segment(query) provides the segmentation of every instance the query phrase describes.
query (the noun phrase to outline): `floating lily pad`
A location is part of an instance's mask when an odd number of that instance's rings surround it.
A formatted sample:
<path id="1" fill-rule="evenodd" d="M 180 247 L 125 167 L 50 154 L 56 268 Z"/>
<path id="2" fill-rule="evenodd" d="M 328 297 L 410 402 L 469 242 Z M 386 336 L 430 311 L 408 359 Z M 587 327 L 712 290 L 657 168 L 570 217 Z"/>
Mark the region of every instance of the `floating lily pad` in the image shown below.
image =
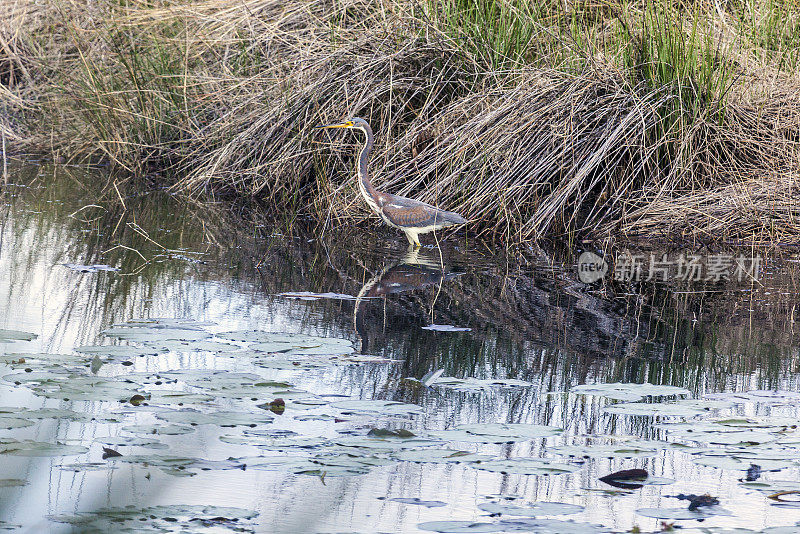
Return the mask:
<path id="1" fill-rule="evenodd" d="M 103 471 L 116 469 L 116 466 L 104 461 L 105 462 L 84 462 L 63 464 L 59 467 L 63 470 L 77 472 L 80 473 L 90 471 Z"/>
<path id="2" fill-rule="evenodd" d="M 167 445 L 156 440 L 137 437 L 123 436 L 113 436 L 109 437 L 96 438 L 97 442 L 107 445 L 116 446 L 124 446 L 143 447 L 157 449 L 163 449 L 167 448 Z"/>
<path id="3" fill-rule="evenodd" d="M 157 418 L 176 424 L 203 425 L 208 424 L 221 426 L 225 427 L 230 426 L 254 426 L 260 424 L 268 424 L 273 422 L 273 416 L 263 413 L 229 412 L 230 411 L 210 412 L 206 413 L 192 410 L 183 410 L 179 411 L 172 411 L 160 412 L 156 414 Z"/>
<path id="4" fill-rule="evenodd" d="M 696 407 L 667 403 L 625 403 L 611 405 L 604 408 L 604 412 L 615 414 L 635 416 L 655 416 L 678 417 L 691 417 L 704 412 L 705 410 Z"/>
<path id="5" fill-rule="evenodd" d="M 249 435 L 237 436 L 223 435 L 218 438 L 222 442 L 240 445 L 247 445 L 274 450 L 281 450 L 295 448 L 319 449 L 326 445 L 330 444 L 329 440 L 319 437 L 285 437 L 253 436 Z"/>
<path id="6" fill-rule="evenodd" d="M 575 465 L 559 463 L 548 459 L 526 458 L 513 458 L 511 459 L 499 459 L 482 462 L 473 466 L 479 469 L 507 474 L 536 475 L 550 475 L 574 472 L 581 468 Z"/>
<path id="7" fill-rule="evenodd" d="M 533 383 L 521 380 L 513 379 L 485 379 L 469 378 L 461 379 L 441 376 L 431 381 L 429 385 L 437 387 L 444 387 L 457 390 L 462 390 L 466 391 L 473 390 L 481 390 L 502 387 L 530 387 L 534 385 Z"/>
<path id="8" fill-rule="evenodd" d="M 140 388 L 138 384 L 130 383 L 118 378 L 87 376 L 68 376 L 69 380 L 51 380 L 43 382 L 33 388 L 35 394 L 47 397 L 76 401 L 126 401 L 135 395 L 140 393 Z"/>
<path id="9" fill-rule="evenodd" d="M 504 530 L 502 526 L 495 523 L 464 521 L 430 521 L 428 522 L 420 523 L 416 526 L 421 530 L 442 533 L 484 533 L 503 532 Z"/>
<path id="10" fill-rule="evenodd" d="M 205 331 L 186 328 L 166 328 L 135 326 L 130 327 L 114 327 L 101 332 L 106 336 L 135 342 L 155 344 L 167 341 L 179 340 L 182 341 L 198 341 L 211 337 L 211 334 Z"/>
<path id="11" fill-rule="evenodd" d="M 36 423 L 27 419 L 18 418 L 14 417 L 7 417 L 3 416 L 5 417 L 0 417 L 0 429 L 11 429 L 22 428 L 32 426 Z"/>
<path id="12" fill-rule="evenodd" d="M 101 508 L 92 512 L 83 512 L 73 515 L 50 516 L 51 520 L 68 524 L 83 532 L 123 532 L 128 534 L 142 532 L 194 532 L 206 528 L 236 531 L 251 530 L 245 522 L 258 516 L 256 512 L 240 508 L 215 506 L 169 505 L 141 508 L 131 506 L 112 508 Z"/>
<path id="13" fill-rule="evenodd" d="M 479 443 L 488 444 L 493 443 L 497 444 L 502 443 L 510 443 L 530 440 L 532 438 L 503 436 L 483 435 L 474 434 L 461 430 L 444 430 L 442 431 L 429 431 L 426 436 L 439 440 L 450 442 Z"/>
<path id="14" fill-rule="evenodd" d="M 515 516 L 532 517 L 556 515 L 569 515 L 579 513 L 585 510 L 583 506 L 571 504 L 554 502 L 536 502 L 525 506 L 503 503 L 483 503 L 478 505 L 478 508 L 491 514 L 502 514 Z"/>
<path id="15" fill-rule="evenodd" d="M 161 352 L 174 352 L 178 353 L 193 352 L 203 352 L 224 353 L 242 350 L 240 346 L 227 343 L 206 340 L 194 341 L 166 340 L 159 342 L 149 342 L 145 344 L 149 347 L 152 347 L 151 350 Z"/>
<path id="16" fill-rule="evenodd" d="M 141 454 L 139 455 L 126 455 L 114 458 L 115 461 L 120 461 L 128 463 L 135 463 L 158 467 L 175 468 L 185 468 L 191 466 L 198 461 L 196 458 L 169 455 L 147 454 Z"/>
<path id="17" fill-rule="evenodd" d="M 636 514 L 652 518 L 670 520 L 701 520 L 715 516 L 732 516 L 733 513 L 718 506 L 708 506 L 691 511 L 686 508 L 645 508 L 637 509 Z"/>
<path id="18" fill-rule="evenodd" d="M 126 359 L 144 356 L 156 355 L 160 352 L 155 347 L 123 345 L 88 345 L 78 347 L 74 349 L 76 352 L 101 356 L 105 356 L 112 359 Z"/>
<path id="19" fill-rule="evenodd" d="M 641 400 L 647 397 L 690 395 L 690 391 L 686 389 L 667 385 L 657 385 L 646 383 L 641 384 L 629 383 L 607 383 L 603 384 L 587 384 L 575 386 L 570 389 L 570 393 L 599 396 L 622 401 L 634 401 Z"/>
<path id="20" fill-rule="evenodd" d="M 492 456 L 462 451 L 447 449 L 422 449 L 420 450 L 404 450 L 396 451 L 392 456 L 396 459 L 402 461 L 408 461 L 422 463 L 471 463 L 491 460 Z"/>
<path id="21" fill-rule="evenodd" d="M 28 481 L 20 479 L 9 478 L 7 479 L 0 479 L 0 488 L 15 487 L 19 487 L 28 485 Z"/>
<path id="22" fill-rule="evenodd" d="M 10 330 L 0 329 L 0 343 L 9 343 L 17 341 L 30 341 L 37 338 L 39 335 L 22 331 L 14 330 Z"/>
<path id="23" fill-rule="evenodd" d="M 443 441 L 415 437 L 411 438 L 389 437 L 365 436 L 342 436 L 330 440 L 335 444 L 347 447 L 358 447 L 376 450 L 390 451 L 392 450 L 441 446 L 445 444 Z"/>
<path id="24" fill-rule="evenodd" d="M 565 445 L 548 448 L 548 452 L 559 455 L 574 457 L 609 458 L 638 458 L 651 457 L 657 455 L 657 450 L 648 448 L 638 447 L 634 445 L 623 444 L 614 445 L 588 445 L 584 446 L 572 445 Z"/>
<path id="25" fill-rule="evenodd" d="M 417 405 L 410 404 L 406 404 L 398 402 L 381 400 L 344 400 L 331 403 L 330 406 L 344 412 L 376 412 L 382 414 L 389 414 L 394 415 L 418 413 L 422 411 L 422 407 Z"/>
<path id="26" fill-rule="evenodd" d="M 532 532 L 536 534 L 603 534 L 609 530 L 598 525 L 567 520 L 533 518 L 529 519 L 520 518 L 511 520 L 503 520 L 493 523 L 461 521 L 433 521 L 417 524 L 418 529 L 442 533 L 515 532 Z"/>
<path id="27" fill-rule="evenodd" d="M 560 428 L 551 426 L 520 423 L 478 423 L 476 424 L 465 424 L 457 426 L 456 430 L 483 436 L 490 436 L 499 439 L 505 438 L 520 439 L 533 439 L 557 435 L 563 431 Z"/>
<path id="28" fill-rule="evenodd" d="M 417 505 L 429 508 L 441 507 L 446 506 L 446 503 L 441 501 L 422 500 L 422 499 L 415 497 L 411 498 L 407 497 L 393 497 L 386 500 L 412 505 Z"/>
<path id="29" fill-rule="evenodd" d="M 136 434 L 170 435 L 179 435 L 186 434 L 196 431 L 192 426 L 173 424 L 155 424 L 151 425 L 143 424 L 141 425 L 134 425 L 124 426 L 121 430 Z"/>
<path id="30" fill-rule="evenodd" d="M 2 440 L 0 443 L 0 454 L 19 456 L 41 457 L 77 455 L 87 452 L 87 448 L 82 446 L 57 443 L 40 442 L 28 440 L 16 441 L 18 440 Z"/>

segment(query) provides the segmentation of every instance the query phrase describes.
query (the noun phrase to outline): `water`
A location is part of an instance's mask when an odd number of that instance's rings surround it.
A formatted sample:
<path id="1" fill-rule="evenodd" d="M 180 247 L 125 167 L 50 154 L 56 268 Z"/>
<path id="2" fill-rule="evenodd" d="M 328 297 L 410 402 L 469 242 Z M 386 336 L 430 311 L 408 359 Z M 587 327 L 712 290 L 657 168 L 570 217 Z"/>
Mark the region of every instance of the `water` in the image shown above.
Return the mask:
<path id="1" fill-rule="evenodd" d="M 91 512 L 123 506 L 214 505 L 245 510 L 155 509 L 123 525 L 196 531 L 319 532 L 418 532 L 420 523 L 451 520 L 490 523 L 496 531 L 573 532 L 575 524 L 498 523 L 513 516 L 491 517 L 477 506 L 490 501 L 518 505 L 548 501 L 584 506 L 580 513 L 547 517 L 597 525 L 591 532 L 657 531 L 662 521 L 636 512 L 644 508 L 688 508 L 676 494 L 711 494 L 733 515 L 677 521 L 686 528 L 739 527 L 755 530 L 800 522 L 800 509 L 774 503 L 767 494 L 795 488 L 782 481 L 763 490 L 740 481 L 751 462 L 763 467 L 759 482 L 799 480 L 794 439 L 798 400 L 783 392 L 776 399 L 752 398 L 687 416 L 694 425 L 717 419 L 750 418 L 743 434 L 710 432 L 697 441 L 655 425 L 663 419 L 604 413 L 609 398 L 563 393 L 582 383 L 646 382 L 687 388 L 693 397 L 761 389 L 799 392 L 795 325 L 797 267 L 790 250 L 768 256 L 760 284 L 657 284 L 585 286 L 574 275 L 575 250 L 511 255 L 458 238 L 409 256 L 401 238 L 373 225 L 331 227 L 321 236 L 297 221 L 294 230 L 221 205 L 197 204 L 162 191 L 130 195 L 96 171 L 32 166 L 16 169 L 0 198 L 0 329 L 31 332 L 35 340 L 0 343 L 4 379 L 0 388 L 0 423 L 14 415 L 33 424 L 0 431 L 1 479 L 18 479 L 20 485 L 0 488 L 2 522 L 26 532 L 103 531 L 109 524 L 78 522 L 97 519 Z M 541 437 L 517 439 L 509 429 L 500 444 L 455 441 L 431 447 L 391 446 L 413 452 L 446 448 L 498 458 L 548 458 L 546 465 L 567 465 L 569 472 L 548 475 L 504 474 L 479 468 L 485 462 L 421 463 L 397 460 L 388 449 L 345 447 L 375 428 L 408 429 L 424 440 L 432 432 L 475 423 L 530 423 L 558 428 Z M 184 332 L 208 331 L 232 350 L 166 340 L 153 355 L 122 355 L 103 363 L 73 349 L 92 344 L 143 346 L 100 334 L 112 325 L 148 318 L 181 318 L 204 323 Z M 255 352 L 229 332 L 243 329 L 347 339 L 354 354 L 333 359 L 326 341 L 309 341 L 292 356 Z M 179 435 L 132 434 L 122 428 L 140 423 L 163 426 L 190 408 L 202 415 L 220 411 L 273 420 L 256 426 L 200 424 Z M 582 458 L 555 454 L 561 444 L 635 446 L 655 448 L 646 457 Z M 222 462 L 180 469 L 102 458 L 104 445 L 126 456 L 161 455 Z M 676 482 L 618 491 L 597 478 L 630 467 Z M 459 388 L 408 381 L 439 369 L 444 377 L 521 380 L 529 385 Z M 420 412 L 391 414 L 336 408 L 346 398 L 398 401 Z M 13 439 L 88 448 L 80 454 L 28 456 Z M 164 390 L 206 394 L 187 398 L 182 406 L 153 398 L 138 406 L 119 400 Z M 232 380 L 240 390 L 260 381 L 284 381 L 292 386 L 259 387 L 252 396 L 221 389 Z M 157 448 L 102 442 L 126 436 L 156 441 Z M 701 465 L 720 461 L 714 455 L 743 457 L 741 469 Z M 257 406 L 284 398 L 287 410 L 278 415 Z M 30 412 L 41 408 L 75 410 L 71 418 Z M 429 324 L 460 326 L 470 331 L 441 332 L 423 329 Z M 445 503 L 431 507 L 394 501 L 400 497 Z M 16 383 L 27 371 L 46 373 L 41 381 Z M 286 292 L 336 293 L 311 301 Z M 107 265 L 117 271 L 81 272 L 80 266 Z M 95 386 L 76 392 L 63 384 L 84 384 L 89 376 Z M 296 457 L 296 465 L 269 465 L 276 458 Z M 65 355 L 38 361 L 32 352 Z M 203 370 L 194 374 L 166 374 L 181 369 Z"/>

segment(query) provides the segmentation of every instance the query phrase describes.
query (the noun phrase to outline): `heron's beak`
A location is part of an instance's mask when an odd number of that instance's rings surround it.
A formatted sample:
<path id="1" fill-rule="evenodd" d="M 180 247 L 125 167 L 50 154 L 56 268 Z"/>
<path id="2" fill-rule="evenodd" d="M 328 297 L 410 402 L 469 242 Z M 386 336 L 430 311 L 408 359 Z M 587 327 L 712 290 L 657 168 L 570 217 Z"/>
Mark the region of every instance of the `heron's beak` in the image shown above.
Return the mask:
<path id="1" fill-rule="evenodd" d="M 348 121 L 346 122 L 333 124 L 317 126 L 314 128 L 319 129 L 343 128 L 348 128 L 353 126 L 353 125 L 352 121 Z"/>

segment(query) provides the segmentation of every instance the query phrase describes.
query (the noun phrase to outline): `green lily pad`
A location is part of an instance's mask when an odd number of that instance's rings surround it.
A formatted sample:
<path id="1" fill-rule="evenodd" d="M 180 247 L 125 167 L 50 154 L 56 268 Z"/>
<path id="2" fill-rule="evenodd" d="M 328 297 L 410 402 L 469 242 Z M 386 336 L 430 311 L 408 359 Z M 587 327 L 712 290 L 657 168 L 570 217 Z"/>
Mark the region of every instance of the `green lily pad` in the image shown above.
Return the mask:
<path id="1" fill-rule="evenodd" d="M 410 404 L 406 404 L 398 402 L 381 400 L 344 400 L 336 402 L 330 404 L 330 406 L 344 412 L 352 412 L 356 413 L 363 412 L 376 412 L 382 414 L 387 414 L 396 415 L 417 413 L 422 412 L 422 407 L 417 405 Z"/>
<path id="2" fill-rule="evenodd" d="M 225 353 L 241 350 L 240 346 L 222 342 L 205 340 L 193 341 L 166 340 L 159 342 L 149 342 L 145 344 L 153 349 L 150 350 L 161 352 L 174 352 L 178 353 L 193 352 L 202 352 Z"/>
<path id="3" fill-rule="evenodd" d="M 40 442 L 28 440 L 16 441 L 18 440 L 0 440 L 0 454 L 4 454 L 18 456 L 43 457 L 58 456 L 65 456 L 82 454 L 88 451 L 86 447 L 75 445 L 70 445 L 59 443 Z"/>
<path id="4" fill-rule="evenodd" d="M 643 448 L 622 443 L 617 445 L 588 445 L 584 446 L 572 445 L 565 445 L 548 448 L 548 452 L 558 455 L 574 457 L 589 458 L 639 458 L 652 457 L 657 454 L 657 449 Z"/>
<path id="5" fill-rule="evenodd" d="M 23 428 L 33 426 L 35 422 L 25 419 L 14 417 L 0 417 L 0 429 L 10 429 Z"/>
<path id="6" fill-rule="evenodd" d="M 108 437 L 96 438 L 96 441 L 105 445 L 116 446 L 126 446 L 141 447 L 157 449 L 163 449 L 167 448 L 167 445 L 156 440 L 137 437 L 123 436 L 112 436 Z"/>
<path id="7" fill-rule="evenodd" d="M 645 508 L 637 509 L 636 514 L 652 518 L 670 520 L 702 520 L 710 517 L 719 516 L 732 516 L 733 513 L 718 506 L 700 507 L 696 510 L 691 511 L 686 508 Z"/>
<path id="8" fill-rule="evenodd" d="M 677 417 L 691 417 L 703 413 L 705 410 L 696 407 L 667 403 L 624 403 L 622 404 L 616 404 L 605 407 L 603 411 L 607 413 L 634 416 L 654 416 Z"/>
<path id="9" fill-rule="evenodd" d="M 649 397 L 672 396 L 691 395 L 690 391 L 686 389 L 667 385 L 657 385 L 646 383 L 641 384 L 629 383 L 607 383 L 603 384 L 587 384 L 575 386 L 570 389 L 570 393 L 585 395 L 601 396 L 610 399 L 624 401 L 637 401 Z"/>
<path id="10" fill-rule="evenodd" d="M 0 329 L 0 343 L 9 343 L 17 341 L 30 341 L 39 337 L 35 334 L 17 330 L 10 330 Z"/>
<path id="11" fill-rule="evenodd" d="M 156 418 L 175 424 L 204 425 L 216 425 L 225 427 L 230 426 L 255 426 L 259 424 L 268 424 L 273 422 L 273 417 L 265 413 L 254 413 L 222 411 L 218 412 L 209 412 L 205 413 L 192 410 L 183 410 L 179 411 L 172 411 L 160 412 L 156 414 Z"/>
<path id="12" fill-rule="evenodd" d="M 483 462 L 473 465 L 478 469 L 507 474 L 538 475 L 548 475 L 568 473 L 577 471 L 581 468 L 575 465 L 560 463 L 547 459 L 527 458 L 498 459 Z"/>
<path id="13" fill-rule="evenodd" d="M 480 423 L 476 424 L 464 424 L 456 426 L 456 430 L 464 431 L 468 433 L 484 436 L 491 436 L 495 438 L 533 439 L 557 435 L 561 433 L 562 429 L 557 427 L 542 425 L 518 423 Z"/>
<path id="14" fill-rule="evenodd" d="M 532 532 L 536 534 L 604 534 L 610 530 L 599 525 L 568 520 L 529 518 L 516 518 L 511 520 L 503 520 L 492 523 L 463 521 L 431 521 L 417 524 L 418 529 L 440 533 L 519 532 Z"/>
<path id="15" fill-rule="evenodd" d="M 196 430 L 191 426 L 175 424 L 142 424 L 140 425 L 135 425 L 123 426 L 120 430 L 136 434 L 169 435 L 181 435 L 190 433 Z"/>
<path id="16" fill-rule="evenodd" d="M 395 451 L 391 456 L 397 460 L 424 463 L 471 463 L 491 460 L 492 456 L 462 451 L 447 449 L 422 449 L 418 450 L 408 449 Z"/>
<path id="17" fill-rule="evenodd" d="M 440 376 L 428 382 L 427 385 L 465 391 L 474 390 L 482 390 L 500 387 L 532 387 L 534 383 L 516 379 L 489 379 L 467 378 L 462 379 L 451 377 Z"/>
<path id="18" fill-rule="evenodd" d="M 105 356 L 112 359 L 129 359 L 137 357 L 157 355 L 160 351 L 156 348 L 143 346 L 143 347 L 124 345 L 89 345 L 78 347 L 74 349 L 76 352 L 101 356 Z"/>
<path id="19" fill-rule="evenodd" d="M 162 328 L 134 326 L 136 327 L 117 327 L 108 329 L 101 332 L 104 336 L 142 343 L 156 344 L 168 341 L 199 341 L 211 337 L 211 333 L 201 330 L 179 328 Z"/>
<path id="20" fill-rule="evenodd" d="M 481 503 L 478 508 L 491 514 L 501 514 L 525 517 L 532 517 L 556 515 L 569 515 L 579 513 L 585 510 L 583 506 L 571 504 L 555 502 L 537 502 L 524 506 L 505 503 Z"/>

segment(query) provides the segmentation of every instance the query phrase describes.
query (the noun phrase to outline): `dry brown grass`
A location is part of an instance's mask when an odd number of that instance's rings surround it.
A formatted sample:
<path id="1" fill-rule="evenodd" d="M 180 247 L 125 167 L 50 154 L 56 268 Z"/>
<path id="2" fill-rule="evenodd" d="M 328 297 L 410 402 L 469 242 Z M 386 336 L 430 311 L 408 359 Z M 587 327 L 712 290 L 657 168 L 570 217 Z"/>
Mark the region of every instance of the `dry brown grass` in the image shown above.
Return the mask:
<path id="1" fill-rule="evenodd" d="M 541 11 L 529 10 L 515 0 L 501 0 L 506 18 L 477 32 L 457 24 L 466 0 L 408 5 L 391 0 L 305 0 L 289 3 L 276 0 L 129 1 L 124 6 L 66 0 L 47 5 L 18 0 L 0 9 L 0 77 L 11 68 L 15 78 L 0 85 L 12 110 L 0 126 L 26 145 L 68 154 L 75 160 L 100 158 L 137 175 L 158 171 L 177 189 L 199 195 L 256 197 L 276 213 L 306 214 L 318 219 L 363 217 L 366 212 L 351 176 L 356 137 L 315 132 L 311 126 L 351 116 L 367 117 L 378 136 L 372 162 L 378 187 L 433 203 L 473 218 L 472 231 L 511 244 L 566 233 L 689 236 L 705 239 L 800 242 L 794 198 L 800 176 L 800 73 L 790 63 L 793 25 L 765 16 L 745 27 L 736 12 L 721 12 L 718 4 L 691 3 L 695 17 L 671 19 L 668 3 L 638 12 L 615 5 L 541 3 Z M 753 4 L 753 12 L 775 14 L 770 0 Z M 578 34 L 571 20 L 587 26 Z"/>

